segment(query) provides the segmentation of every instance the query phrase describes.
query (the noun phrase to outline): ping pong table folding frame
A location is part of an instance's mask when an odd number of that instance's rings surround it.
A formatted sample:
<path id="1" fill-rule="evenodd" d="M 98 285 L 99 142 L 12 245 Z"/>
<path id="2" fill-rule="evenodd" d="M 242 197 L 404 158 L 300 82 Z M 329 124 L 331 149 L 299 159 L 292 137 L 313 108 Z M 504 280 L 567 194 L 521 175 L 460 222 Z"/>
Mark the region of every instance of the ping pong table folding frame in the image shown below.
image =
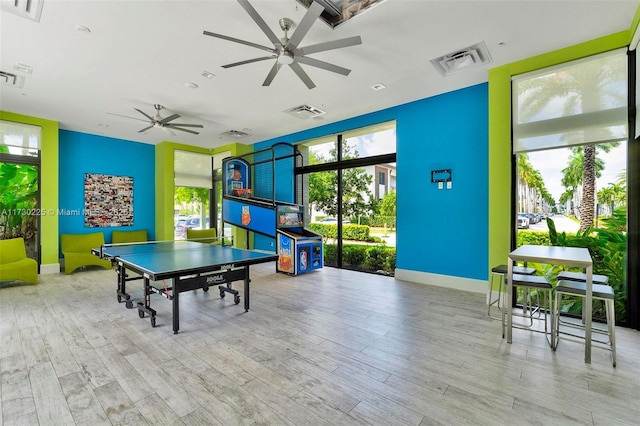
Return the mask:
<path id="1" fill-rule="evenodd" d="M 278 254 L 266 255 L 259 258 L 243 259 L 224 264 L 215 264 L 188 269 L 160 272 L 156 272 L 145 269 L 136 264 L 116 255 L 110 255 L 104 246 L 98 249 L 91 250 L 96 255 L 116 263 L 117 281 L 116 297 L 119 303 L 125 302 L 125 306 L 130 310 L 134 307 L 133 302 L 126 289 L 126 283 L 135 280 L 143 280 L 144 286 L 144 302 L 137 302 L 138 316 L 143 319 L 148 314 L 152 328 L 156 326 L 156 311 L 151 306 L 151 295 L 156 294 L 172 301 L 172 322 L 174 335 L 179 332 L 179 293 L 201 289 L 206 293 L 211 286 L 218 286 L 220 298 L 225 298 L 226 292 L 233 295 L 235 304 L 239 304 L 240 300 L 239 292 L 232 288 L 232 282 L 239 281 L 244 281 L 244 308 L 247 313 L 250 306 L 250 283 L 249 266 L 277 260 Z M 173 285 L 159 288 L 150 283 L 163 281 L 172 279 Z M 127 271 L 135 272 L 137 276 L 128 276 Z"/>

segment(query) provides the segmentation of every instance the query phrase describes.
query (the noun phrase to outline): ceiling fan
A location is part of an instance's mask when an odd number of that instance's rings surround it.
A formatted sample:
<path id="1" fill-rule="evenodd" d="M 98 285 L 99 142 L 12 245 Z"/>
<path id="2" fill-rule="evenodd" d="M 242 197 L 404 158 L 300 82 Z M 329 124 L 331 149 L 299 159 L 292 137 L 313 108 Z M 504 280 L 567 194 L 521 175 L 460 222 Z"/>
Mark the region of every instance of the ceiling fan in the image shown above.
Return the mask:
<path id="1" fill-rule="evenodd" d="M 304 64 L 347 76 L 351 70 L 323 61 L 305 56 L 310 54 L 362 44 L 360 36 L 356 36 L 312 45 L 305 47 L 298 46 L 311 27 L 324 10 L 323 6 L 316 2 L 312 3 L 290 38 L 288 37 L 288 33 L 295 25 L 291 19 L 282 17 L 279 21 L 280 27 L 284 32 L 284 37 L 279 39 L 247 0 L 237 0 L 273 44 L 273 48 L 243 40 L 203 30 L 204 35 L 210 36 L 254 47 L 271 53 L 271 55 L 224 65 L 221 67 L 226 68 L 267 60 L 276 59 L 274 64 L 263 83 L 263 86 L 269 86 L 280 69 L 282 65 L 288 65 L 310 90 L 316 86 L 300 65 Z"/>
<path id="2" fill-rule="evenodd" d="M 160 112 L 165 106 L 158 104 L 153 105 L 156 110 L 156 115 L 152 117 L 138 108 L 133 108 L 138 112 L 143 115 L 147 120 L 133 117 L 123 116 L 122 117 L 134 119 L 149 122 L 148 126 L 138 131 L 138 133 L 143 133 L 152 128 L 161 128 L 166 132 L 172 135 L 175 135 L 172 130 L 176 130 L 198 135 L 198 132 L 184 128 L 184 127 L 203 128 L 204 126 L 200 124 L 174 123 L 171 122 L 181 116 L 178 114 L 173 114 L 165 118 L 161 117 Z M 112 115 L 121 115 L 109 113 Z"/>

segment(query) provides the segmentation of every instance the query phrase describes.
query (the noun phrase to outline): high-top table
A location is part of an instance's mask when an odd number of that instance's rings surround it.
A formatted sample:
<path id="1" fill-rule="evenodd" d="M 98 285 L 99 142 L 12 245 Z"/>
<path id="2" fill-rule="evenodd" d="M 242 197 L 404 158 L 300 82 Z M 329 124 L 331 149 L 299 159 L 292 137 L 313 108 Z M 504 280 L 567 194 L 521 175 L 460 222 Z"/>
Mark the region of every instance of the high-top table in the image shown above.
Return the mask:
<path id="1" fill-rule="evenodd" d="M 585 325 L 585 363 L 591 363 L 592 306 L 593 262 L 589 252 L 587 248 L 549 246 L 523 245 L 510 253 L 508 257 L 507 294 L 507 300 L 505 305 L 506 315 L 507 342 L 512 344 L 512 317 L 511 313 L 513 306 L 513 268 L 514 262 L 520 261 L 525 262 L 534 262 L 546 264 L 553 264 L 583 268 L 586 273 L 586 292 L 585 301 L 583 305 L 583 314 Z"/>

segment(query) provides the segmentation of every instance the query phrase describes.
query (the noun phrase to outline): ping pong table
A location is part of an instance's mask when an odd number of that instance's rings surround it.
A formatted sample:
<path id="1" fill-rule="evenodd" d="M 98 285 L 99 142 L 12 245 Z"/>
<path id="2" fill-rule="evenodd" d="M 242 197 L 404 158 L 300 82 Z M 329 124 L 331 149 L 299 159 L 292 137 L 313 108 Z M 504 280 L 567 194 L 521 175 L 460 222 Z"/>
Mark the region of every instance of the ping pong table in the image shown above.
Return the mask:
<path id="1" fill-rule="evenodd" d="M 249 266 L 277 260 L 279 256 L 272 252 L 236 248 L 229 246 L 201 243 L 192 241 L 161 241 L 156 242 L 104 245 L 91 251 L 96 255 L 116 263 L 118 280 L 117 293 L 118 302 L 125 301 L 127 308 L 133 308 L 133 303 L 126 289 L 126 282 L 135 279 L 142 279 L 144 283 L 144 301 L 137 304 L 139 317 L 144 319 L 145 315 L 149 315 L 152 327 L 156 327 L 156 311 L 151 308 L 150 295 L 158 294 L 172 301 L 172 313 L 173 331 L 176 335 L 179 330 L 179 293 L 199 289 L 207 292 L 210 286 L 218 286 L 221 299 L 228 293 L 233 294 L 235 305 L 241 301 L 238 291 L 232 288 L 232 281 L 244 281 L 244 304 L 245 312 L 249 310 L 249 288 L 250 284 Z M 129 277 L 126 271 L 131 271 L 140 275 L 136 277 Z M 164 280 L 171 280 L 171 286 L 164 285 Z M 163 282 L 162 286 L 152 285 L 152 282 Z"/>

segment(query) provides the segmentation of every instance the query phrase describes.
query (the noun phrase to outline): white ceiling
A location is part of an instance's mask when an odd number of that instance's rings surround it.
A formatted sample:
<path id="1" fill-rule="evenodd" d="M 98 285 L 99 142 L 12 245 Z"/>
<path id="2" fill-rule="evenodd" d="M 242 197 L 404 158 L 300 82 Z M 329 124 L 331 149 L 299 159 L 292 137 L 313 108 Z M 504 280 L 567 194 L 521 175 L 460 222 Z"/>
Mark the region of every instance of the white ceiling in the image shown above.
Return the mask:
<path id="1" fill-rule="evenodd" d="M 299 46 L 360 35 L 363 45 L 309 55 L 352 70 L 349 77 L 302 65 L 317 86 L 310 91 L 287 66 L 282 68 L 269 88 L 261 85 L 274 62 L 267 60 L 224 70 L 221 65 L 266 55 L 258 49 L 203 35 L 203 29 L 268 46 L 272 45 L 236 0 L 185 1 L 45 0 L 40 23 L 1 10 L 0 15 L 0 70 L 25 76 L 23 88 L 0 86 L 0 110 L 55 120 L 64 129 L 153 144 L 168 140 L 209 148 L 234 142 L 253 143 L 394 106 L 487 81 L 489 68 L 629 29 L 638 4 L 638 0 L 574 1 L 472 1 L 386 0 L 334 30 L 318 20 Z M 486 42 L 494 63 L 442 77 L 430 63 L 431 59 L 472 45 L 480 41 Z M 176 122 L 204 124 L 199 136 L 178 132 L 173 137 L 158 129 L 137 133 L 146 123 L 109 114 L 143 118 L 134 107 L 153 115 L 156 102 L 167 107 L 161 115 L 180 114 Z M 254 0 L 250 2 L 278 37 L 282 34 L 277 21 L 284 16 L 299 22 L 306 10 L 294 0 Z M 300 120 L 282 112 L 286 109 L 307 103 L 326 111 L 322 119 Z M 246 131 L 251 135 L 239 141 L 220 135 L 230 130 Z M 31 75 L 13 69 L 19 63 L 30 65 Z M 371 85 L 384 83 L 388 88 L 374 92 Z M 216 75 L 209 80 L 200 75 L 206 70 Z M 197 83 L 198 89 L 185 88 L 185 82 Z M 88 33 L 77 30 L 79 24 L 92 30 Z"/>

